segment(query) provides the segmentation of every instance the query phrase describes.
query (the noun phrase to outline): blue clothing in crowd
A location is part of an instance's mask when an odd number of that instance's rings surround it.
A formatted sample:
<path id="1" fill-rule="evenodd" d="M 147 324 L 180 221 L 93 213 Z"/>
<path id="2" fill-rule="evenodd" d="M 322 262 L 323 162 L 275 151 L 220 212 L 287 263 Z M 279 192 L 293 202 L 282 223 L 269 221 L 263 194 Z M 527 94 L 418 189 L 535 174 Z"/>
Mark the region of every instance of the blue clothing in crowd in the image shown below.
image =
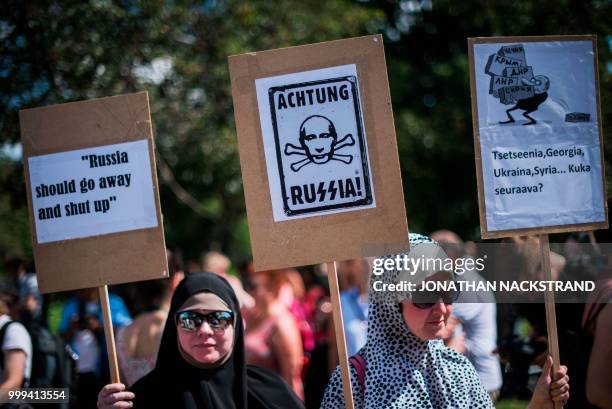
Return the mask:
<path id="1" fill-rule="evenodd" d="M 102 335 L 97 334 L 83 327 L 73 336 L 69 343 L 74 352 L 79 356 L 79 360 L 77 361 L 79 373 L 99 373 L 101 369 L 100 365 L 105 357 L 105 347 Z M 109 301 L 113 327 L 122 327 L 130 324 L 132 320 L 127 308 L 121 298 L 114 294 L 109 294 Z M 79 300 L 76 298 L 71 298 L 65 302 L 59 328 L 60 332 L 67 332 L 70 328 L 72 321 L 79 318 Z M 82 313 L 86 316 L 96 316 L 102 326 L 103 324 L 102 312 L 99 303 L 89 301 L 84 303 Z"/>
<path id="2" fill-rule="evenodd" d="M 344 328 L 348 355 L 351 356 L 355 354 L 365 345 L 367 338 L 367 329 L 368 303 L 361 300 L 359 289 L 355 286 L 345 291 L 341 292 L 340 297 L 344 324 Z"/>
<path id="3" fill-rule="evenodd" d="M 123 300 L 117 295 L 110 293 L 109 296 L 109 301 L 113 326 L 116 327 L 128 326 L 132 321 L 131 316 Z M 70 328 L 70 324 L 73 318 L 78 316 L 79 312 L 78 301 L 76 298 L 71 298 L 65 302 L 59 328 L 60 332 L 65 332 Z M 96 316 L 102 324 L 102 312 L 98 303 L 87 302 L 85 307 L 87 314 Z"/>

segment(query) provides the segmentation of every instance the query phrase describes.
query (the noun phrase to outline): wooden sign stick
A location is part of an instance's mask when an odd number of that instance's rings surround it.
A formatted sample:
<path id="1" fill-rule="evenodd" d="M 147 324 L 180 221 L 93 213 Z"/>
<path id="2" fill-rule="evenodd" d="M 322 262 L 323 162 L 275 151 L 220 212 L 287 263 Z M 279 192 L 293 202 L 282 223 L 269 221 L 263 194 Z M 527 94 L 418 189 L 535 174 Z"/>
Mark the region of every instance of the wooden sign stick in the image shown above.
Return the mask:
<path id="1" fill-rule="evenodd" d="M 336 261 L 326 263 L 332 306 L 333 319 L 340 366 L 345 405 L 346 409 L 354 409 L 354 405 L 350 372 L 344 329 L 343 328 L 343 318 L 340 300 Z"/>
<path id="2" fill-rule="evenodd" d="M 106 341 L 106 344 L 109 362 L 111 383 L 120 383 L 119 369 L 116 350 L 111 315 L 108 291 L 108 286 L 105 285 L 98 287 L 99 292 L 100 306 L 102 311 L 103 323 Z"/>
<path id="3" fill-rule="evenodd" d="M 553 372 L 557 371 L 560 365 L 560 361 L 558 341 L 557 327 L 555 307 L 555 296 L 553 291 L 545 291 L 545 305 L 547 329 L 548 350 L 553 360 Z M 552 277 L 550 263 L 550 252 L 549 239 L 547 234 L 541 234 L 539 237 L 543 271 L 544 271 L 544 280 L 551 281 Z M 559 402 L 554 402 L 555 409 L 560 409 L 564 406 Z"/>

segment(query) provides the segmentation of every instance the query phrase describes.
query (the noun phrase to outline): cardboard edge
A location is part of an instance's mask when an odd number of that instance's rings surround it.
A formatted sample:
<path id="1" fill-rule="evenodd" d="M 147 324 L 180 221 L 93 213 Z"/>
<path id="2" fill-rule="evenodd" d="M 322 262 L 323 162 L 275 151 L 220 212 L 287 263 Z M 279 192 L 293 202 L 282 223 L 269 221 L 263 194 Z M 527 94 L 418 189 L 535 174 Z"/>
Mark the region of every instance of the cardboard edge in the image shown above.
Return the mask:
<path id="1" fill-rule="evenodd" d="M 395 118 L 393 110 L 392 100 L 390 90 L 390 86 L 388 70 L 384 46 L 384 39 L 382 35 L 378 34 L 378 35 L 373 36 L 373 41 L 379 43 L 379 47 L 381 55 L 382 70 L 384 71 L 384 84 L 379 84 L 384 87 L 385 94 L 388 99 L 390 105 L 389 107 L 391 123 L 393 124 L 391 128 L 390 136 L 389 137 L 395 145 L 393 161 L 394 161 L 393 165 L 397 167 L 396 171 L 399 175 L 400 182 L 399 185 L 399 193 L 404 203 L 402 207 L 403 211 L 403 221 L 408 237 L 410 232 L 409 227 L 408 215 L 406 209 L 406 198 L 404 190 L 404 182 L 402 176 L 401 160 L 399 154 L 399 147 L 397 138 L 397 134 L 395 126 Z M 409 241 L 405 241 L 408 243 L 408 250 L 409 248 Z M 385 166 L 389 166 L 388 161 Z"/>
<path id="2" fill-rule="evenodd" d="M 35 107 L 24 108 L 19 110 L 20 114 L 23 112 L 26 114 L 30 111 L 36 110 L 47 109 L 55 109 L 55 108 L 68 106 L 76 104 L 81 104 L 94 103 L 98 102 L 102 100 L 108 100 L 125 97 L 134 97 L 141 96 L 143 93 L 146 97 L 148 107 L 148 91 L 144 90 L 130 93 L 110 96 L 78 100 L 66 102 L 47 105 Z"/>
<path id="3" fill-rule="evenodd" d="M 35 249 L 38 242 L 34 216 L 33 203 L 31 193 L 31 187 L 28 156 L 27 158 L 24 151 L 22 158 L 22 163 L 23 167 L 24 177 L 26 188 L 26 197 L 28 208 L 28 215 L 30 226 L 30 235 L 32 250 L 34 254 Z M 21 116 L 20 112 L 20 124 L 22 124 Z M 24 132 L 23 128 L 20 125 L 22 133 Z"/>
<path id="4" fill-rule="evenodd" d="M 604 201 L 604 207 L 606 227 L 607 229 L 609 225 L 609 213 L 607 197 L 606 188 L 606 171 L 605 167 L 606 165 L 604 155 L 605 150 L 604 147 L 604 138 L 602 112 L 601 108 L 600 89 L 598 46 L 597 36 L 595 35 L 592 39 L 593 48 L 595 89 L 596 95 L 596 101 L 598 117 L 599 138 L 600 148 L 601 176 L 602 174 L 602 185 Z"/>
<path id="5" fill-rule="evenodd" d="M 283 50 L 292 49 L 305 49 L 309 47 L 324 45 L 330 45 L 335 43 L 340 44 L 344 42 L 352 40 L 372 38 L 376 38 L 375 42 L 383 42 L 383 38 L 382 34 L 373 34 L 369 35 L 338 39 L 314 43 L 310 43 L 304 44 L 294 45 L 272 49 L 264 50 L 260 51 L 246 52 L 238 54 L 233 54 L 228 56 L 228 61 L 237 58 L 235 57 L 250 56 L 260 56 L 265 55 L 269 53 L 276 52 Z"/>
<path id="6" fill-rule="evenodd" d="M 484 190 L 484 183 L 482 171 L 482 162 L 480 138 L 479 128 L 478 109 L 476 83 L 476 78 L 474 56 L 474 49 L 475 43 L 472 38 L 468 38 L 468 65 L 470 85 L 470 93 L 472 117 L 473 140 L 475 153 L 474 157 L 476 169 L 477 189 L 477 198 L 479 206 L 479 215 L 481 235 L 483 237 L 487 230 L 486 212 Z"/>
<path id="7" fill-rule="evenodd" d="M 248 65 L 248 60 L 255 53 L 248 53 L 231 56 L 228 56 L 228 68 L 230 79 L 230 86 L 232 97 L 232 105 L 234 112 L 234 122 L 236 130 L 236 142 L 243 186 L 243 195 L 245 203 L 245 210 L 251 250 L 251 254 L 253 258 L 253 264 L 255 267 L 256 250 L 252 243 L 256 242 L 255 241 L 254 233 L 251 227 L 251 220 L 255 220 L 247 204 L 247 188 L 244 184 L 243 172 L 249 167 L 247 162 L 244 145 L 240 143 L 238 136 L 240 132 L 239 129 L 248 129 L 248 125 L 242 123 L 242 118 L 236 115 L 238 111 L 251 110 L 250 106 L 245 107 L 240 103 L 241 95 L 248 92 L 242 92 L 241 87 L 240 80 L 243 76 L 236 73 L 240 70 L 239 65 Z M 257 129 L 261 130 L 260 119 L 258 113 L 254 110 L 253 115 L 255 118 Z M 262 150 L 261 154 L 265 164 L 265 154 Z M 263 183 L 267 186 L 268 180 L 267 175 Z M 256 99 L 256 88 L 253 93 Z M 255 133 L 262 132 L 255 130 Z M 271 207 L 269 212 L 272 213 Z M 268 188 L 268 196 L 269 194 L 269 186 Z M 253 87 L 255 86 L 253 80 Z"/>
<path id="8" fill-rule="evenodd" d="M 468 37 L 468 41 L 472 41 L 475 44 L 500 43 L 519 42 L 539 42 L 562 41 L 584 41 L 591 40 L 597 36 L 593 34 L 585 34 L 583 35 L 554 35 L 532 36 L 508 36 L 480 37 Z"/>
<path id="9" fill-rule="evenodd" d="M 486 232 L 482 234 L 482 239 L 496 239 L 517 236 L 540 235 L 546 234 L 567 233 L 582 231 L 592 231 L 602 229 L 606 229 L 609 227 L 608 220 L 600 222 L 581 224 L 577 224 L 557 226 L 547 226 L 531 228 L 507 230 L 503 230 L 491 232 Z"/>

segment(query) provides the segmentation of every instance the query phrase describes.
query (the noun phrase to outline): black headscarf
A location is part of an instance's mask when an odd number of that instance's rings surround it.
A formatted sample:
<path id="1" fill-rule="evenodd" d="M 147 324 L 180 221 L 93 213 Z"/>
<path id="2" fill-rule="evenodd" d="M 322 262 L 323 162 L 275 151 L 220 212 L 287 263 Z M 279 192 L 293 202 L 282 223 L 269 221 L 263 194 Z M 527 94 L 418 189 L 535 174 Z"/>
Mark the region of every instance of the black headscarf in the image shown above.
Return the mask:
<path id="1" fill-rule="evenodd" d="M 131 390 L 135 393 L 134 408 L 139 409 L 161 407 L 165 408 L 192 409 L 302 409 L 303 404 L 280 377 L 267 370 L 245 364 L 243 324 L 236 295 L 227 281 L 216 274 L 208 273 L 191 273 L 177 287 L 173 296 L 169 313 L 162 337 L 156 365 L 153 371 L 134 384 Z M 201 369 L 190 364 L 180 355 L 174 316 L 187 299 L 200 292 L 210 292 L 221 298 L 234 313 L 235 325 L 233 349 L 228 360 L 220 366 L 212 369 Z"/>

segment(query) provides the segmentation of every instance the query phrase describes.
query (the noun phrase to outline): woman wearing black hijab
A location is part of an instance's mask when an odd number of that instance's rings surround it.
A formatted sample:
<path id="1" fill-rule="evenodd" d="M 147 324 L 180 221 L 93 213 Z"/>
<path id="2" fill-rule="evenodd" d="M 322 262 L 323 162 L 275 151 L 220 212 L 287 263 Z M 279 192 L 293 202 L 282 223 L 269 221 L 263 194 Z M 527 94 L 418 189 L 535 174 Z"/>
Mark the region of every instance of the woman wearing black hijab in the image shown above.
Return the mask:
<path id="1" fill-rule="evenodd" d="M 187 276 L 175 290 L 154 370 L 133 385 L 131 392 L 125 391 L 123 384 L 109 384 L 99 392 L 98 409 L 134 407 L 138 409 L 159 407 L 185 409 L 300 409 L 304 406 L 281 378 L 267 370 L 245 364 L 243 328 L 239 305 L 234 292 L 226 280 L 212 273 L 194 273 Z"/>

